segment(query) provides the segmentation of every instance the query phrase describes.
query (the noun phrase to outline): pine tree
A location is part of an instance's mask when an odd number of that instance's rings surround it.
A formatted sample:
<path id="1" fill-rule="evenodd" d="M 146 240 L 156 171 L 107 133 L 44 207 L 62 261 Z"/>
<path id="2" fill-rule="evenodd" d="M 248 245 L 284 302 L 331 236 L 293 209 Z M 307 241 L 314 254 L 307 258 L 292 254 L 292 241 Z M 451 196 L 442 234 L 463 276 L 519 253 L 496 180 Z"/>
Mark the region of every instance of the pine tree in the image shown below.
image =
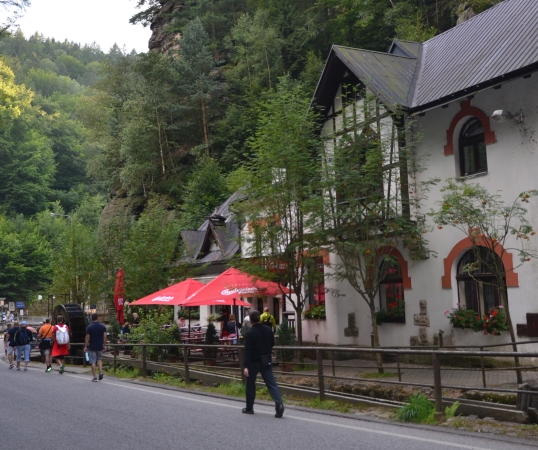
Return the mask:
<path id="1" fill-rule="evenodd" d="M 217 84 L 212 75 L 217 65 L 208 47 L 209 39 L 199 18 L 196 18 L 186 25 L 179 52 L 179 57 L 176 64 L 179 75 L 179 87 L 180 93 L 186 105 L 201 115 L 203 139 L 204 146 L 208 156 L 210 148 L 210 125 L 211 109 L 217 89 Z"/>

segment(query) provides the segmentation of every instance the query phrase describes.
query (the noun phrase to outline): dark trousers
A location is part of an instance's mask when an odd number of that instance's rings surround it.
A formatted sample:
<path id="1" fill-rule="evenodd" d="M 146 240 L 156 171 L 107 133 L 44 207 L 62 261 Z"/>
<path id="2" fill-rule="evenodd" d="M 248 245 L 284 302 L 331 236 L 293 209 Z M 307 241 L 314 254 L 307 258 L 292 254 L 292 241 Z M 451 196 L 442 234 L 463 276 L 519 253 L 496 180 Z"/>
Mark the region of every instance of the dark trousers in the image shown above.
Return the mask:
<path id="1" fill-rule="evenodd" d="M 249 375 L 246 384 L 246 408 L 252 411 L 256 395 L 256 382 L 257 374 L 261 373 L 262 377 L 270 395 L 275 403 L 277 408 L 282 403 L 282 399 L 275 379 L 272 370 L 272 365 L 264 368 L 261 363 L 251 363 L 249 368 Z"/>

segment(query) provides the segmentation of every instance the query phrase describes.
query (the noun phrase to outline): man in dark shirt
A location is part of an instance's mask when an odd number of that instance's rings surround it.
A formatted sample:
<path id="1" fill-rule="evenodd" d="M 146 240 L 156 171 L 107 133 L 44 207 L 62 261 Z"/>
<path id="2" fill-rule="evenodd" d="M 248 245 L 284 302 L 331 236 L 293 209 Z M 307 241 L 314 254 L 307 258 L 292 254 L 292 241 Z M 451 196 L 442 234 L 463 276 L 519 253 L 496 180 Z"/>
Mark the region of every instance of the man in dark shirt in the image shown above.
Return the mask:
<path id="1" fill-rule="evenodd" d="M 14 368 L 13 359 L 15 355 L 16 348 L 15 339 L 15 335 L 18 330 L 19 330 L 19 326 L 18 322 L 14 322 L 13 327 L 12 327 L 7 331 L 8 347 L 7 352 L 8 350 L 9 369 L 13 369 Z"/>
<path id="2" fill-rule="evenodd" d="M 256 392 L 256 377 L 260 372 L 270 395 L 275 403 L 276 417 L 281 418 L 284 412 L 284 407 L 278 387 L 272 371 L 271 354 L 274 343 L 274 336 L 271 328 L 265 326 L 260 323 L 260 315 L 259 311 L 254 310 L 249 314 L 251 326 L 245 336 L 245 355 L 244 374 L 247 378 L 246 391 L 246 407 L 241 411 L 246 414 L 254 414 L 253 408 Z"/>
<path id="3" fill-rule="evenodd" d="M 96 363 L 99 368 L 99 380 L 103 380 L 102 363 L 102 353 L 106 348 L 106 343 L 107 339 L 106 334 L 107 331 L 105 326 L 98 321 L 98 316 L 95 312 L 91 317 L 93 322 L 87 327 L 86 331 L 84 351 L 88 353 L 88 359 L 90 363 L 93 377 L 92 379 L 93 383 L 98 381 L 96 374 Z"/>

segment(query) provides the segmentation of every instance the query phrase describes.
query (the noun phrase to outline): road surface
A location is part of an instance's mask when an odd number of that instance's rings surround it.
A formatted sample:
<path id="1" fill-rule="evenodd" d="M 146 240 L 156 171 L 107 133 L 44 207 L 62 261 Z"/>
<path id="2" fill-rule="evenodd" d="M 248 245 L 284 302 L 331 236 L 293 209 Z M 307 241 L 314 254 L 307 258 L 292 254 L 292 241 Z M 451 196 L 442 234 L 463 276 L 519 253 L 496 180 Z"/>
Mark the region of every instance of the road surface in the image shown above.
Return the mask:
<path id="1" fill-rule="evenodd" d="M 0 363 L 1 400 L 2 408 L 0 450 L 22 448 L 26 449 L 85 450 L 111 449 L 116 450 L 198 449 L 235 450 L 250 449 L 295 450 L 340 449 L 397 450 L 466 449 L 519 450 L 536 449 L 538 446 L 507 442 L 486 436 L 454 433 L 443 429 L 433 430 L 354 418 L 327 415 L 287 408 L 283 419 L 274 419 L 274 407 L 256 404 L 254 416 L 241 414 L 242 402 L 136 384 L 106 376 L 102 382 L 94 383 L 89 375 L 47 373 L 30 367 L 28 372 L 9 370 L 7 364 Z"/>

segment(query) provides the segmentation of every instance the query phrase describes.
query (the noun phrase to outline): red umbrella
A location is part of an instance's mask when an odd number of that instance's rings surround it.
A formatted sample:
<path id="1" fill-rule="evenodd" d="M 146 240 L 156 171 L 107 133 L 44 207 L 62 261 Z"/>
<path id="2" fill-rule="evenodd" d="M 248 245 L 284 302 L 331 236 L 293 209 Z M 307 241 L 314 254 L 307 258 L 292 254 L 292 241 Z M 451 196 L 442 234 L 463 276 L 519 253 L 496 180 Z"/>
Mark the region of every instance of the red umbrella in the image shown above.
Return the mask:
<path id="1" fill-rule="evenodd" d="M 131 303 L 131 305 L 141 306 L 144 305 L 157 305 L 178 306 L 183 304 L 187 298 L 197 291 L 204 287 L 204 284 L 194 279 L 188 279 L 168 287 Z"/>
<path id="2" fill-rule="evenodd" d="M 114 302 L 116 310 L 116 319 L 122 326 L 125 322 L 124 313 L 124 271 L 121 267 L 117 273 L 115 286 L 114 291 Z"/>
<path id="3" fill-rule="evenodd" d="M 254 278 L 234 268 L 230 268 L 204 286 L 198 291 L 190 296 L 183 304 L 183 306 L 227 305 L 250 306 L 250 304 L 239 299 L 239 297 L 248 297 L 271 296 L 281 295 L 283 292 L 277 283 L 252 279 Z M 289 292 L 284 287 L 284 292 Z"/>

